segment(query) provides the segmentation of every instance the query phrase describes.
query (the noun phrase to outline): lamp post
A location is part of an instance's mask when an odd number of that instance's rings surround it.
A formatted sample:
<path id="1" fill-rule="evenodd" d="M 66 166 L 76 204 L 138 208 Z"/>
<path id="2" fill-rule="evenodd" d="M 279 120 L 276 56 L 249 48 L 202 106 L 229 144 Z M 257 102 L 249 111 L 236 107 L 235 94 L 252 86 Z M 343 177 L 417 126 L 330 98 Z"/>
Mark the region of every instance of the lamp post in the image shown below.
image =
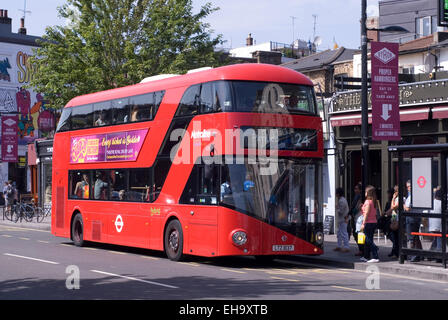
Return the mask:
<path id="1" fill-rule="evenodd" d="M 375 29 L 368 29 L 366 25 L 367 19 L 367 0 L 362 0 L 361 7 L 361 69 L 362 73 L 361 80 L 361 161 L 362 177 L 361 181 L 362 187 L 362 197 L 364 200 L 366 186 L 369 184 L 368 176 L 369 170 L 369 148 L 368 115 L 368 78 L 367 76 L 368 72 L 367 64 L 368 60 L 367 55 L 367 47 L 369 39 L 367 37 L 367 32 L 368 30 L 384 32 L 392 32 L 405 33 L 410 31 L 400 26 L 389 26 L 385 28 Z"/>
<path id="2" fill-rule="evenodd" d="M 368 183 L 368 156 L 369 152 L 368 137 L 368 100 L 367 67 L 367 28 L 366 24 L 367 20 L 367 15 L 366 11 L 367 7 L 367 0 L 362 0 L 361 9 L 362 10 L 361 15 L 361 69 L 362 73 L 361 80 L 361 161 L 362 177 L 361 181 L 362 187 L 361 195 L 364 200 L 365 193 L 365 189 Z"/>

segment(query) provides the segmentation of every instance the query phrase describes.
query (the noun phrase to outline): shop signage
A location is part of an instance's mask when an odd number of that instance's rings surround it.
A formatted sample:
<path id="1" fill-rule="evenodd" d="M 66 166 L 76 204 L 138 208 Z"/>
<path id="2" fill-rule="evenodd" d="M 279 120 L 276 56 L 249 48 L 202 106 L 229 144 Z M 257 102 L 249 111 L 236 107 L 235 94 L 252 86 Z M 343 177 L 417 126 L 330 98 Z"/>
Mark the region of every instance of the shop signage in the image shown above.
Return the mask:
<path id="1" fill-rule="evenodd" d="M 445 80 L 437 80 L 413 83 L 403 84 L 399 84 L 399 95 L 400 107 L 408 107 L 420 105 L 425 105 L 448 103 L 448 80 L 444 79 Z M 353 91 L 338 93 L 334 100 L 333 111 L 332 113 L 341 112 L 361 111 L 361 93 L 358 89 L 357 91 Z M 371 106 L 371 92 L 369 89 L 368 96 L 369 109 Z"/>
<path id="2" fill-rule="evenodd" d="M 398 79 L 398 66 L 399 44 L 395 43 L 371 42 L 371 59 L 372 69 L 371 86 L 372 122 L 372 140 L 401 140 L 400 127 L 399 100 Z"/>
<path id="3" fill-rule="evenodd" d="M 148 129 L 138 130 L 94 135 L 73 137 L 71 138 L 70 157 L 70 163 L 84 163 L 105 162 L 128 161 L 135 161 L 137 158 L 147 133 Z"/>
<path id="4" fill-rule="evenodd" d="M 18 115 L 3 115 L 1 118 L 1 153 L 2 162 L 18 162 Z"/>

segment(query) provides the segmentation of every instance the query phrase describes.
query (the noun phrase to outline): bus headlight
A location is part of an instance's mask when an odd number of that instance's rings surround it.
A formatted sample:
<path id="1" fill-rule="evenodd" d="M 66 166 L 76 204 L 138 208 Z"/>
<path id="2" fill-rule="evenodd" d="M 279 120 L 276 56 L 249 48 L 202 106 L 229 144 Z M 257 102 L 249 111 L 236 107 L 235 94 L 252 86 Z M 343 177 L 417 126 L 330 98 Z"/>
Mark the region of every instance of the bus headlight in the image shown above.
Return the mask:
<path id="1" fill-rule="evenodd" d="M 232 235 L 232 239 L 233 243 L 239 246 L 244 245 L 247 241 L 247 236 L 246 232 L 242 231 L 234 231 Z"/>
<path id="2" fill-rule="evenodd" d="M 321 231 L 317 231 L 319 232 L 316 232 L 315 237 L 315 241 L 318 245 L 322 245 L 324 241 L 324 235 Z"/>

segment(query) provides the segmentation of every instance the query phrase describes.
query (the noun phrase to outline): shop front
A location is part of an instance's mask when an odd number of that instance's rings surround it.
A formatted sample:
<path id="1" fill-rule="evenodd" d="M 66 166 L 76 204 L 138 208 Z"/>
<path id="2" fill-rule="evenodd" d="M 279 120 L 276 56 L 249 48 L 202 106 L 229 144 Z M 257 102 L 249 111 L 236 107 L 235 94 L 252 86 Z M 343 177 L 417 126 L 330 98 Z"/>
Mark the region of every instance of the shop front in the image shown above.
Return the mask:
<path id="1" fill-rule="evenodd" d="M 398 183 L 398 160 L 395 155 L 388 152 L 388 146 L 395 145 L 447 143 L 448 127 L 448 79 L 405 84 L 399 85 L 400 97 L 400 115 L 401 141 L 371 141 L 371 117 L 370 93 L 369 91 L 369 175 L 366 181 L 378 189 L 378 196 L 384 209 L 387 200 L 387 190 L 391 188 Z M 360 91 L 351 91 L 336 94 L 333 99 L 332 107 L 330 111 L 330 120 L 336 143 L 338 169 L 335 179 L 335 184 L 344 188 L 349 200 L 353 197 L 353 186 L 361 181 L 361 98 Z M 440 178 L 439 161 L 437 155 L 434 155 L 433 160 L 435 179 L 433 180 L 434 188 L 439 184 Z M 410 160 L 412 156 L 412 152 L 404 154 L 403 164 L 404 168 L 403 175 L 410 177 Z"/>

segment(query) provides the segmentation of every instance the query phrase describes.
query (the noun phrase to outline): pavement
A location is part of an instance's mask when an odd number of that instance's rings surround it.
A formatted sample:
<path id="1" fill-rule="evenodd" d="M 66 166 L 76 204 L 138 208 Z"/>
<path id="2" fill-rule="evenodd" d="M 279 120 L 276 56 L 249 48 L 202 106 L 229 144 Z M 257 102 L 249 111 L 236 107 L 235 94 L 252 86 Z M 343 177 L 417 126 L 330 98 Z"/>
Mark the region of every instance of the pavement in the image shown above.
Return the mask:
<path id="1" fill-rule="evenodd" d="M 448 282 L 448 268 L 444 269 L 441 263 L 427 261 L 423 261 L 416 263 L 412 263 L 407 261 L 403 264 L 399 264 L 398 259 L 388 257 L 392 246 L 391 242 L 381 235 L 380 237 L 376 236 L 375 241 L 379 249 L 379 258 L 380 262 L 374 264 L 380 272 L 399 275 L 404 277 L 424 279 Z M 337 237 L 334 235 L 325 235 L 324 246 L 324 254 L 317 256 L 289 256 L 281 258 L 283 260 L 289 260 L 326 266 L 359 270 L 366 270 L 371 264 L 360 261 L 360 257 L 354 255 L 359 250 L 352 236 L 350 239 L 350 252 L 344 253 L 333 250 L 337 247 Z M 7 220 L 4 220 L 0 211 L 0 225 L 6 225 L 24 228 L 43 230 L 51 231 L 51 217 L 47 217 L 42 223 L 24 221 L 15 223 Z"/>

